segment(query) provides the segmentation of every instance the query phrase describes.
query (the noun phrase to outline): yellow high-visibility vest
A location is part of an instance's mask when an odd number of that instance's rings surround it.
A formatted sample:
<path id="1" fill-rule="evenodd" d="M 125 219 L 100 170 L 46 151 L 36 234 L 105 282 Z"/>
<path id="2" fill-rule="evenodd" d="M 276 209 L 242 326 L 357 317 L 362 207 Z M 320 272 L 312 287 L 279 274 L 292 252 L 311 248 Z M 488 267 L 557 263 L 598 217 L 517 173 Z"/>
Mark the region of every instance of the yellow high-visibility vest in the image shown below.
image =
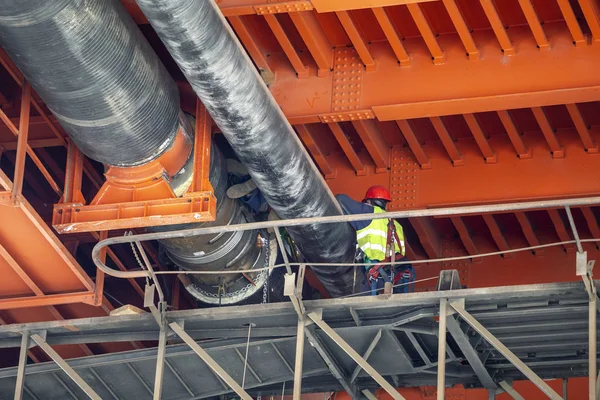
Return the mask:
<path id="1" fill-rule="evenodd" d="M 385 259 L 387 255 L 385 253 L 387 244 L 388 230 L 388 219 L 374 219 L 368 226 L 357 231 L 357 242 L 359 247 L 370 260 L 374 260 L 381 261 Z M 398 222 L 394 221 L 395 227 L 400 243 L 395 243 L 395 252 L 404 255 L 405 253 L 405 242 L 403 230 L 401 226 Z M 374 213 L 376 214 L 386 212 L 381 208 L 374 205 Z"/>

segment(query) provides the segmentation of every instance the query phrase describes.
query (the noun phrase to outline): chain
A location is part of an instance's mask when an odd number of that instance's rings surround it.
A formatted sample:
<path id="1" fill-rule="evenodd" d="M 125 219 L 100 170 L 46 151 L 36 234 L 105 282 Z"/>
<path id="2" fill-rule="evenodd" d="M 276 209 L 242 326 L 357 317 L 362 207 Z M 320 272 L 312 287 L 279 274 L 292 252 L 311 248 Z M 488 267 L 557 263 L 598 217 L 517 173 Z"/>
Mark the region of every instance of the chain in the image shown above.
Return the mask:
<path id="1" fill-rule="evenodd" d="M 265 271 L 266 275 L 265 280 L 263 286 L 263 291 L 262 304 L 264 304 L 268 303 L 269 281 L 270 276 L 268 271 L 269 270 Z M 265 267 L 269 267 L 270 252 L 270 248 L 269 241 L 266 239 L 262 238 L 263 245 L 265 249 Z"/>

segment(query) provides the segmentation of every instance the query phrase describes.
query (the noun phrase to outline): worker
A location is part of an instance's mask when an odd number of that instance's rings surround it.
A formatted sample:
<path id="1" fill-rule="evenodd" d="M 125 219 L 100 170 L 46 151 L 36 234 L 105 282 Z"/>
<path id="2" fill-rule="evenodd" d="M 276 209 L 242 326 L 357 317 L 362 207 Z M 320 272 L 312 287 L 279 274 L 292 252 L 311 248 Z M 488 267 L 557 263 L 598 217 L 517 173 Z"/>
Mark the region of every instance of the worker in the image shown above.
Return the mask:
<path id="1" fill-rule="evenodd" d="M 364 289 L 374 295 L 388 284 L 404 283 L 405 285 L 394 292 L 407 292 L 410 283 L 414 281 L 414 271 L 411 265 L 403 265 L 392 268 L 379 265 L 380 262 L 400 261 L 406 261 L 405 252 L 405 240 L 402 226 L 396 220 L 386 219 L 373 219 L 362 221 L 355 221 L 349 222 L 356 231 L 357 247 L 363 257 L 358 257 L 363 262 L 371 264 L 365 266 L 367 285 Z M 388 189 L 382 186 L 373 186 L 367 190 L 362 202 L 355 201 L 345 194 L 341 194 L 336 196 L 345 214 L 377 214 L 385 212 L 387 205 L 391 200 L 391 195 Z"/>

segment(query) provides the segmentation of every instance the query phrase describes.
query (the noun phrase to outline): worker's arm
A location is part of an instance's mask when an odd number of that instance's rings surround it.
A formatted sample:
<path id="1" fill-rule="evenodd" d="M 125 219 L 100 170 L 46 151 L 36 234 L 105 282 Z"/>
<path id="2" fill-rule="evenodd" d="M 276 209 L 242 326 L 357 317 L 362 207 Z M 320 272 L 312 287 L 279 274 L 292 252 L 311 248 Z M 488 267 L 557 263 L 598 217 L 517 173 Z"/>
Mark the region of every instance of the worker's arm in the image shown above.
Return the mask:
<path id="1" fill-rule="evenodd" d="M 395 228 L 398 238 L 399 242 L 400 241 L 399 245 L 402 255 L 406 256 L 405 245 L 405 239 L 403 229 L 401 225 L 396 221 L 394 221 Z"/>
<path id="2" fill-rule="evenodd" d="M 374 213 L 373 207 L 367 204 L 354 200 L 348 196 L 344 194 L 337 194 L 336 197 L 345 215 L 363 214 Z M 370 224 L 371 220 L 367 220 L 365 221 L 355 221 L 350 223 L 356 231 L 364 228 Z"/>

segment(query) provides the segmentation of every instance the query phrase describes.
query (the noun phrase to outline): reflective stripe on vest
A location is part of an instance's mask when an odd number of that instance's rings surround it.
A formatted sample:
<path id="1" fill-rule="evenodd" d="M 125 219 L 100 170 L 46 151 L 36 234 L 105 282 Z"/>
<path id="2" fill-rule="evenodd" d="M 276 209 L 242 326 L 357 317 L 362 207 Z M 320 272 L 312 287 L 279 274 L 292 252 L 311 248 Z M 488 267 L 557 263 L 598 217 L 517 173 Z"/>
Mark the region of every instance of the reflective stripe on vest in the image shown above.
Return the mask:
<path id="1" fill-rule="evenodd" d="M 386 258 L 385 249 L 386 251 L 388 232 L 388 219 L 375 219 L 366 227 L 357 231 L 357 241 L 358 245 L 365 254 L 370 260 L 375 260 L 380 261 Z M 404 254 L 404 236 L 402 228 L 395 220 L 394 222 L 400 243 L 395 243 L 395 252 Z M 382 208 L 375 206 L 374 209 L 375 214 L 386 212 Z"/>

